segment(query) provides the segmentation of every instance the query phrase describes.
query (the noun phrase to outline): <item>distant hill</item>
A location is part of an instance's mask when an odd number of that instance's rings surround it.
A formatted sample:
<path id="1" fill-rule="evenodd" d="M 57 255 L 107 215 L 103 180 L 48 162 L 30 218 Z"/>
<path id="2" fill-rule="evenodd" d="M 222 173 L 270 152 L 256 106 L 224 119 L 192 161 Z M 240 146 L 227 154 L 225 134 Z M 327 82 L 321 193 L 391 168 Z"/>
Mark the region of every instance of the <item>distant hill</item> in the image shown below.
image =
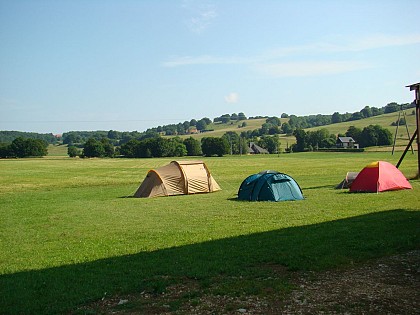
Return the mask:
<path id="1" fill-rule="evenodd" d="M 350 126 L 354 126 L 361 129 L 370 125 L 379 125 L 384 128 L 388 129 L 394 137 L 396 130 L 396 126 L 391 125 L 397 121 L 399 117 L 399 112 L 392 112 L 394 113 L 385 114 L 354 121 L 344 122 L 323 126 L 305 129 L 311 131 L 317 130 L 322 128 L 326 128 L 330 133 L 337 134 L 341 133 L 344 134 Z M 397 146 L 401 146 L 405 147 L 408 143 L 407 129 L 405 125 L 400 125 L 398 129 L 397 140 Z M 416 116 L 412 114 L 412 110 L 406 110 L 406 117 L 407 125 L 410 136 L 412 136 L 416 129 Z"/>
<path id="2" fill-rule="evenodd" d="M 322 114 L 304 116 L 288 115 L 284 113 L 279 117 L 258 116 L 246 118 L 245 113 L 233 114 L 225 114 L 212 120 L 205 118 L 198 120 L 193 119 L 182 123 L 161 126 L 150 128 L 143 132 L 131 131 L 117 131 L 113 130 L 105 131 L 72 131 L 62 134 L 62 143 L 82 145 L 90 138 L 100 139 L 108 138 L 113 145 L 120 145 L 126 143 L 132 139 L 140 140 L 158 135 L 165 137 L 174 137 L 202 139 L 204 137 L 221 137 L 227 132 L 234 132 L 241 134 L 248 139 L 271 134 L 278 134 L 283 144 L 292 144 L 296 141 L 292 133 L 296 128 L 312 131 L 323 128 L 327 129 L 331 135 L 345 134 L 350 125 L 362 129 L 369 125 L 378 125 L 389 130 L 394 136 L 396 129 L 395 124 L 398 119 L 400 109 L 405 108 L 408 129 L 411 135 L 415 130 L 414 103 L 400 104 L 394 102 L 380 108 L 366 106 L 358 112 L 341 114 L 337 112 L 330 115 L 320 115 Z M 0 142 L 12 142 L 16 137 L 43 139 L 52 144 L 56 143 L 57 139 L 53 134 L 42 134 L 11 131 L 0 131 Z M 401 125 L 397 137 L 399 142 L 406 143 L 408 139 L 406 125 Z M 197 133 L 197 129 L 202 131 Z M 281 132 L 289 132 L 287 134 Z"/>
<path id="3" fill-rule="evenodd" d="M 370 125 L 378 125 L 389 130 L 393 136 L 396 130 L 396 126 L 391 125 L 398 120 L 399 112 L 393 112 L 372 117 L 356 120 L 303 129 L 306 131 L 313 131 L 325 128 L 331 133 L 336 135 L 345 133 L 351 125 L 361 129 Z M 231 131 L 239 133 L 243 131 L 258 129 L 266 122 L 266 118 L 262 118 L 258 119 L 249 119 L 245 121 L 248 126 L 239 128 L 237 122 L 210 124 L 207 129 L 213 129 L 215 130 L 202 133 L 179 136 L 182 138 L 192 137 L 196 139 L 200 139 L 204 137 L 220 137 L 225 133 Z M 404 146 L 408 143 L 406 127 L 405 125 L 400 125 L 398 130 L 397 141 L 397 145 Z M 411 110 L 406 110 L 407 125 L 410 135 L 414 133 L 416 129 L 415 115 L 413 115 Z M 280 134 L 280 141 L 284 144 L 288 143 L 289 145 L 295 143 L 295 137 L 290 135 Z M 287 122 L 289 118 L 281 118 L 282 123 Z"/>

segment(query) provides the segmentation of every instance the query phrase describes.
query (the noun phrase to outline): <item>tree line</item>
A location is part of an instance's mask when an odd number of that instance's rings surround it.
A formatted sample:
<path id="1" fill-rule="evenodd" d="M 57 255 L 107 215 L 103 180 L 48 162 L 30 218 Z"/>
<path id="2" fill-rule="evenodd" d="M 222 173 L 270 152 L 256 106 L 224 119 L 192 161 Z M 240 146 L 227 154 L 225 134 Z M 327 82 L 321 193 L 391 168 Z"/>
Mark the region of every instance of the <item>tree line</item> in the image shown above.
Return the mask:
<path id="1" fill-rule="evenodd" d="M 260 128 L 241 132 L 227 132 L 220 138 L 206 137 L 199 141 L 192 138 L 182 140 L 178 137 L 168 139 L 160 136 L 169 134 L 174 135 L 187 133 L 192 128 L 203 132 L 212 121 L 207 118 L 163 126 L 148 129 L 144 132 L 122 132 L 113 130 L 105 131 L 73 131 L 64 133 L 62 137 L 63 143 L 68 145 L 68 155 L 85 157 L 112 157 L 116 156 L 137 157 L 157 157 L 194 155 L 219 156 L 226 154 L 240 154 L 248 152 L 249 143 L 253 142 L 273 153 L 281 152 L 278 134 L 294 135 L 296 139 L 296 144 L 289 148 L 285 148 L 285 151 L 305 151 L 320 148 L 330 148 L 335 146 L 336 136 L 329 133 L 327 129 L 306 132 L 302 129 L 346 121 L 356 120 L 413 107 L 413 104 L 398 104 L 394 102 L 380 108 L 366 106 L 359 112 L 342 114 L 322 115 L 296 116 L 283 113 L 280 118 L 289 118 L 287 122 L 283 122 L 277 117 L 267 117 L 265 122 Z M 29 134 L 28 138 L 19 137 L 19 144 L 24 140 L 26 149 L 20 149 L 13 142 L 16 138 L 9 143 L 0 143 L 0 157 L 21 157 L 46 155 L 46 150 L 34 149 L 35 143 L 26 139 L 42 138 L 45 143 L 56 143 L 58 139 L 51 134 L 43 134 L 0 131 L 1 139 L 10 139 L 14 136 L 22 134 Z M 389 132 L 379 126 L 370 126 L 360 130 L 354 127 L 346 133 L 363 147 L 374 145 L 390 145 L 392 140 Z M 238 127 L 244 126 L 246 118 L 244 113 L 234 114 L 225 114 L 214 119 L 214 123 L 242 122 Z M 259 116 L 248 118 L 252 119 L 263 118 Z M 39 141 L 37 146 L 41 147 Z"/>
<path id="2" fill-rule="evenodd" d="M 44 156 L 48 154 L 48 149 L 47 151 L 48 144 L 45 140 L 19 137 L 15 139 L 9 144 L 7 143 L 0 143 L 0 158 L 14 158 L 35 157 L 39 157 Z"/>
<path id="3" fill-rule="evenodd" d="M 59 140 L 58 138 L 51 133 L 44 133 L 46 134 L 40 133 L 29 132 L 13 131 L 0 131 L 0 143 L 12 143 L 16 138 L 20 137 L 26 139 L 37 139 L 42 140 L 48 143 L 49 144 L 56 144 Z"/>
<path id="4" fill-rule="evenodd" d="M 77 156 L 84 157 L 110 157 L 121 156 L 129 158 L 175 157 L 190 156 L 214 156 L 212 155 L 222 156 L 229 153 L 229 143 L 225 138 L 211 137 L 205 137 L 200 141 L 191 137 L 183 140 L 179 137 L 165 138 L 158 136 L 153 138 L 148 138 L 141 140 L 133 139 L 124 144 L 116 148 L 105 138 L 98 140 L 92 138 L 88 139 L 81 150 L 74 146 L 68 146 L 68 156 L 73 157 Z"/>
<path id="5" fill-rule="evenodd" d="M 292 135 L 295 130 L 328 125 L 335 123 L 353 121 L 383 114 L 395 112 L 401 109 L 407 109 L 415 107 L 413 103 L 401 104 L 393 102 L 381 108 L 365 106 L 362 110 L 352 113 L 347 113 L 341 114 L 337 111 L 331 115 L 321 115 L 323 114 L 303 116 L 289 115 L 283 112 L 280 118 L 276 117 L 259 116 L 247 118 L 244 113 L 225 114 L 213 119 L 213 124 L 226 123 L 238 123 L 238 128 L 246 126 L 246 119 L 255 119 L 266 118 L 265 123 L 259 128 L 241 133 L 241 137 L 249 139 L 266 135 L 285 134 Z M 209 126 L 212 122 L 209 118 L 205 117 L 199 120 L 193 119 L 182 123 L 165 125 L 147 129 L 143 132 L 134 131 L 130 132 L 122 132 L 113 130 L 107 131 L 74 131 L 63 133 L 62 138 L 64 144 L 75 145 L 86 142 L 89 138 L 93 138 L 97 140 L 104 138 L 108 138 L 111 143 L 117 146 L 124 144 L 134 139 L 138 140 L 142 140 L 155 137 L 159 135 L 163 136 L 168 135 L 172 136 L 189 134 L 194 129 L 199 132 L 210 131 Z M 282 123 L 281 118 L 288 120 Z"/>
<path id="6" fill-rule="evenodd" d="M 278 135 L 270 136 L 265 136 L 249 139 L 245 138 L 233 131 L 228 131 L 221 137 L 205 137 L 200 140 L 191 137 L 184 139 L 177 137 L 168 138 L 160 136 L 140 139 L 133 139 L 117 147 L 113 146 L 108 139 L 104 138 L 100 140 L 92 138 L 88 139 L 84 145 L 82 150 L 74 146 L 68 146 L 68 155 L 72 157 L 78 156 L 83 157 L 111 157 L 120 156 L 130 158 L 172 157 L 193 156 L 222 156 L 228 154 L 247 154 L 250 142 L 254 142 L 260 146 L 268 150 L 269 153 L 276 153 L 280 151 L 280 139 Z"/>
<path id="7" fill-rule="evenodd" d="M 305 131 L 302 129 L 296 129 L 293 134 L 296 139 L 296 143 L 291 146 L 291 151 L 298 152 L 311 151 L 319 149 L 328 149 L 336 147 L 337 139 L 339 137 L 352 137 L 355 141 L 362 148 L 373 146 L 392 145 L 392 135 L 390 131 L 378 125 L 370 125 L 362 129 L 352 126 L 349 127 L 345 134 L 340 134 L 337 136 L 334 134 L 330 134 L 328 130 L 324 128 L 314 131 Z"/>

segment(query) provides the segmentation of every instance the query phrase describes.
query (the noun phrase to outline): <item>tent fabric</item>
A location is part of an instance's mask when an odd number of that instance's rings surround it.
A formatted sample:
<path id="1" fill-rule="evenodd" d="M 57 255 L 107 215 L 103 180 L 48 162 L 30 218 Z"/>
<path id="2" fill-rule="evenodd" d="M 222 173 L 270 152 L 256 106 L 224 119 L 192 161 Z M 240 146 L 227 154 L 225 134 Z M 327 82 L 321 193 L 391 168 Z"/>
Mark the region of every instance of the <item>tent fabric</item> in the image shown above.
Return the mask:
<path id="1" fill-rule="evenodd" d="M 250 175 L 242 182 L 238 191 L 238 200 L 257 201 L 275 201 L 298 200 L 302 200 L 303 196 L 302 191 L 297 182 L 293 178 L 286 174 L 275 171 L 266 170 L 268 171 L 263 171 L 257 174 Z"/>
<path id="2" fill-rule="evenodd" d="M 358 176 L 359 172 L 347 172 L 346 177 L 334 188 L 339 189 L 345 189 L 350 188 L 353 182 L 357 176 Z"/>
<path id="3" fill-rule="evenodd" d="M 387 162 L 383 161 L 377 161 L 368 165 L 364 168 L 362 170 L 353 182 L 350 188 L 350 192 L 380 192 L 393 190 L 412 189 L 411 185 L 402 173 L 393 165 Z"/>
<path id="4" fill-rule="evenodd" d="M 135 193 L 133 197 L 149 197 L 170 196 L 188 194 L 205 193 L 217 191 L 221 189 L 210 173 L 204 162 L 200 161 L 173 161 L 169 164 L 149 171 L 145 179 Z"/>

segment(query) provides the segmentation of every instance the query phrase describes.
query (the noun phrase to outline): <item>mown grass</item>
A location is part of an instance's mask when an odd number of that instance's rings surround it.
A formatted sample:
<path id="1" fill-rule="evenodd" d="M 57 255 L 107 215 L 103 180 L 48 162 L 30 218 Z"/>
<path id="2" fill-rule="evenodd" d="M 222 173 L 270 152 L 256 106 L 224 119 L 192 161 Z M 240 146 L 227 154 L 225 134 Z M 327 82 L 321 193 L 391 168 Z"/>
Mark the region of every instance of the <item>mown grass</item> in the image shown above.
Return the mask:
<path id="1" fill-rule="evenodd" d="M 216 286 L 216 293 L 235 294 L 256 294 L 264 292 L 265 285 L 279 289 L 288 287 L 287 273 L 280 282 L 267 284 L 257 280 L 263 275 L 267 277 L 267 264 L 284 266 L 288 270 L 321 270 L 338 267 L 419 247 L 420 210 L 419 180 L 412 181 L 413 190 L 372 194 L 352 194 L 332 188 L 350 171 L 357 171 L 374 160 L 386 160 L 395 164 L 399 157 L 387 153 L 375 152 L 371 153 L 312 153 L 214 158 L 203 158 L 223 190 L 212 194 L 146 199 L 130 198 L 149 169 L 167 164 L 171 159 L 77 159 L 53 157 L 34 159 L 0 160 L 0 313 L 50 314 L 73 311 L 85 303 L 101 299 L 106 291 L 108 296 L 146 291 L 162 293 L 168 285 L 195 278 L 203 288 Z M 236 201 L 236 192 L 243 179 L 248 175 L 266 169 L 272 169 L 287 173 L 296 179 L 303 189 L 305 200 L 297 202 L 269 203 L 252 203 Z M 409 154 L 400 168 L 408 178 L 416 174 L 417 156 Z"/>

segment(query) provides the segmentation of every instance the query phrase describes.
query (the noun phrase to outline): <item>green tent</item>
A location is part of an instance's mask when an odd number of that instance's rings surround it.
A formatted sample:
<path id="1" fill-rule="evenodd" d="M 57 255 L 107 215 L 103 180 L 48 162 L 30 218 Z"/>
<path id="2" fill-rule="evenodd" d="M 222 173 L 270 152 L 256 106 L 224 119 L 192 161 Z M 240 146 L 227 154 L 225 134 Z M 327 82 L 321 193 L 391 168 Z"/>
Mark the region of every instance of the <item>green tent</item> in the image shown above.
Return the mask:
<path id="1" fill-rule="evenodd" d="M 238 200 L 257 201 L 275 201 L 298 200 L 304 199 L 303 196 L 302 191 L 298 184 L 293 178 L 286 174 L 275 171 L 266 170 L 259 173 L 248 176 L 242 183 L 238 192 Z"/>

